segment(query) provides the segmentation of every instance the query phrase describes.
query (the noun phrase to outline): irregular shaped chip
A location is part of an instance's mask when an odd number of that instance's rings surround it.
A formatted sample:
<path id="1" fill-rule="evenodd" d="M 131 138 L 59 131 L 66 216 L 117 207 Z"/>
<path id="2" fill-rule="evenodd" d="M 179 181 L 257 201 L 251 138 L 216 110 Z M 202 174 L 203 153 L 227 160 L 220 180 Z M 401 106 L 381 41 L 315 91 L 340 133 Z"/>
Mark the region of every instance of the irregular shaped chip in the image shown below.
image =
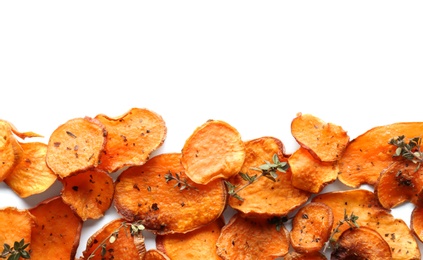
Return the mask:
<path id="1" fill-rule="evenodd" d="M 170 260 L 170 258 L 162 252 L 156 249 L 152 248 L 153 249 L 149 249 L 145 254 L 143 260 Z"/>
<path id="2" fill-rule="evenodd" d="M 4 244 L 9 244 L 12 248 L 15 242 L 19 242 L 23 239 L 25 244 L 27 243 L 31 244 L 27 247 L 26 251 L 29 251 L 32 247 L 33 242 L 31 232 L 32 234 L 32 229 L 35 225 L 34 218 L 27 209 L 19 209 L 15 207 L 7 207 L 0 209 L 0 245 L 3 247 Z"/>
<path id="3" fill-rule="evenodd" d="M 395 160 L 394 155 L 397 147 L 388 143 L 393 138 L 404 135 L 409 138 L 413 138 L 417 136 L 421 136 L 423 132 L 423 122 L 400 122 L 387 125 L 374 127 L 352 140 L 347 147 L 342 157 L 339 161 L 340 172 L 338 179 L 343 183 L 348 186 L 356 188 L 363 184 L 375 185 L 378 180 L 380 173 L 391 164 Z"/>
<path id="4" fill-rule="evenodd" d="M 91 169 L 98 166 L 100 155 L 103 150 L 106 143 L 106 137 L 107 133 L 103 125 L 97 120 L 87 117 L 83 118 L 77 118 L 69 120 L 54 130 L 49 139 L 47 153 L 46 157 L 47 165 L 61 178 L 69 176 L 77 172 Z"/>
<path id="5" fill-rule="evenodd" d="M 311 193 L 316 194 L 320 192 L 329 184 L 334 182 L 337 178 L 339 169 L 338 168 L 337 162 L 323 162 L 317 159 L 311 155 L 307 149 L 300 147 L 289 157 L 288 161 L 292 174 L 292 178 L 291 182 L 294 187 Z"/>
<path id="6" fill-rule="evenodd" d="M 289 233 L 285 226 L 281 224 L 279 230 L 265 218 L 245 218 L 240 216 L 240 214 L 235 214 L 222 229 L 216 245 L 217 247 L 217 254 L 224 259 L 276 259 L 277 257 L 281 257 L 287 254 L 289 249 Z"/>
<path id="7" fill-rule="evenodd" d="M 186 233 L 199 228 L 215 220 L 221 216 L 226 207 L 227 196 L 226 189 L 222 180 L 215 180 L 205 185 L 196 184 L 185 175 L 184 170 L 180 162 L 181 157 L 181 153 L 169 153 L 155 156 L 148 160 L 144 165 L 131 167 L 123 171 L 116 180 L 115 189 L 114 202 L 117 212 L 129 221 L 140 220 L 145 228 L 156 234 L 161 235 L 175 233 Z"/>
<path id="8" fill-rule="evenodd" d="M 157 249 L 163 252 L 171 259 L 213 259 L 217 260 L 221 259 L 216 252 L 216 243 L 220 234 L 221 229 L 224 225 L 223 216 L 209 224 L 198 229 L 185 234 L 173 234 L 156 236 L 156 245 Z"/>
<path id="9" fill-rule="evenodd" d="M 350 139 L 345 130 L 340 126 L 331 123 L 327 123 L 322 120 L 321 119 L 310 114 L 303 114 L 299 113 L 296 118 L 293 119 L 291 123 L 291 132 L 293 136 L 300 145 L 302 147 L 308 150 L 315 158 L 324 162 L 331 162 L 339 160 L 344 152 L 345 149 L 348 144 Z"/>
<path id="10" fill-rule="evenodd" d="M 100 158 L 101 164 L 97 167 L 111 173 L 127 166 L 141 165 L 145 163 L 149 157 L 151 153 L 161 146 L 164 142 L 167 132 L 167 128 L 163 119 L 160 115 L 147 109 L 136 108 L 132 108 L 125 114 L 115 118 L 112 118 L 102 114 L 97 115 L 95 118 L 101 122 L 105 127 L 108 134 L 105 148 Z"/>
<path id="11" fill-rule="evenodd" d="M 196 129 L 186 141 L 182 150 L 182 158 L 181 162 L 184 167 L 187 176 L 193 181 L 199 184 L 206 184 L 216 179 L 220 178 L 227 179 L 239 172 L 244 162 L 245 154 L 245 146 L 240 134 L 234 127 L 224 121 L 216 120 L 210 120 L 205 123 Z"/>
<path id="12" fill-rule="evenodd" d="M 62 179 L 63 187 L 61 193 L 64 202 L 70 206 L 81 218 L 84 221 L 88 219 L 98 219 L 102 217 L 112 204 L 114 192 L 114 183 L 112 177 L 107 172 L 97 169 L 91 169 L 93 170 L 84 171 L 74 175 L 66 177 Z"/>
<path id="13" fill-rule="evenodd" d="M 293 251 L 295 252 L 291 252 L 284 256 L 284 260 L 327 260 L 327 257 L 321 253 L 319 252 L 315 252 L 306 254 L 300 253 Z"/>
<path id="14" fill-rule="evenodd" d="M 12 190 L 22 198 L 25 198 L 33 195 L 42 193 L 52 186 L 57 179 L 57 175 L 47 166 L 46 159 L 47 145 L 40 142 L 30 142 L 26 143 L 20 143 L 23 152 L 18 163 L 13 170 L 4 181 Z"/>
<path id="15" fill-rule="evenodd" d="M 44 201 L 29 210 L 31 214 L 35 216 L 35 222 L 36 226 L 32 229 L 31 252 L 31 259 L 35 260 L 42 259 L 74 259 L 76 254 L 80 239 L 82 226 L 82 221 L 79 216 L 76 215 L 68 205 L 63 202 L 61 196 L 55 196 Z"/>
<path id="16" fill-rule="evenodd" d="M 0 120 L 0 177 L 0 181 L 2 181 L 12 172 L 14 168 L 18 163 L 20 159 L 22 153 L 22 149 L 16 139 L 13 135 L 11 125 L 6 121 Z"/>
<path id="17" fill-rule="evenodd" d="M 241 173 L 236 175 L 227 180 L 235 187 L 235 192 L 240 188 L 243 189 L 236 193 L 242 200 L 233 196 L 229 197 L 229 205 L 243 214 L 251 217 L 254 216 L 268 217 L 277 216 L 284 216 L 306 203 L 310 195 L 309 193 L 296 188 L 291 183 L 291 173 L 289 167 L 286 173 L 275 170 L 277 177 L 275 181 L 265 177 L 258 178 L 255 182 L 244 188 L 243 187 L 250 182 L 243 178 Z M 241 172 L 250 176 L 259 175 L 262 173 L 254 169 L 268 162 L 273 163 L 273 157 L 275 154 L 282 163 L 287 161 L 283 154 L 284 150 L 282 142 L 278 139 L 273 137 L 262 137 L 245 142 L 246 157 L 242 167 Z"/>
<path id="18" fill-rule="evenodd" d="M 417 206 L 416 205 L 412 212 L 410 220 L 410 227 L 413 233 L 417 237 L 419 241 L 423 242 L 423 206 L 421 205 Z"/>

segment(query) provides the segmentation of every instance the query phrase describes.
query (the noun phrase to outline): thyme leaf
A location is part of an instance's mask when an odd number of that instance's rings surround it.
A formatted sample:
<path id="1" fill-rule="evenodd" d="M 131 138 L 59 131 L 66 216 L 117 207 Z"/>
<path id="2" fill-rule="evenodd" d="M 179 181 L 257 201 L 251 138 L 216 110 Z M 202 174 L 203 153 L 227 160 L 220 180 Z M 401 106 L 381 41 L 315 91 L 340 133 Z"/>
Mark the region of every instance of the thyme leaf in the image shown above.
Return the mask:
<path id="1" fill-rule="evenodd" d="M 168 183 L 170 181 L 176 181 L 174 187 L 179 187 L 180 191 L 191 188 L 196 189 L 198 189 L 197 188 L 189 184 L 187 179 L 185 178 L 181 178 L 179 174 L 177 173 L 176 172 L 174 177 L 170 170 L 165 176 L 166 183 Z"/>
<path id="2" fill-rule="evenodd" d="M 397 147 L 394 154 L 393 153 L 393 157 L 401 157 L 414 163 L 417 164 L 415 171 L 419 170 L 420 166 L 423 161 L 423 153 L 421 149 L 422 138 L 420 137 L 416 137 L 412 138 L 407 141 L 404 135 L 402 135 L 395 138 L 390 139 L 389 144 L 391 144 Z"/>
<path id="3" fill-rule="evenodd" d="M 350 228 L 357 228 L 359 227 L 359 223 L 358 225 L 357 221 L 359 217 L 352 212 L 350 215 L 347 215 L 346 209 L 344 209 L 344 218 L 338 222 L 337 226 L 335 227 L 330 236 L 328 240 L 325 244 L 323 249 L 323 253 L 324 252 L 329 248 L 331 244 L 335 243 L 334 237 L 335 235 L 336 234 L 340 232 L 340 230 L 339 230 L 342 225 L 346 223 L 348 224 Z"/>
<path id="4" fill-rule="evenodd" d="M 30 259 L 30 253 L 26 249 L 29 245 L 29 243 L 25 243 L 24 239 L 23 239 L 18 242 L 19 241 L 15 241 L 13 247 L 6 243 L 4 243 L 3 250 L 0 255 L 0 258 L 10 260 L 17 260 L 21 258 L 26 259 Z"/>

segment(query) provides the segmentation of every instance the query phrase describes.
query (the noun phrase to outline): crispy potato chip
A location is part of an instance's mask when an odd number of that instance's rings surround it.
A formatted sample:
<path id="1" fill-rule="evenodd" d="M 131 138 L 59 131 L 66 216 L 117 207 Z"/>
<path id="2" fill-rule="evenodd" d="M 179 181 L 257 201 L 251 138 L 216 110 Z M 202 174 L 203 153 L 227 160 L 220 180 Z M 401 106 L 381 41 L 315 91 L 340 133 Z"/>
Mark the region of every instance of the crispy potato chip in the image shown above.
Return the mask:
<path id="1" fill-rule="evenodd" d="M 209 224 L 198 229 L 185 234 L 173 234 L 158 236 L 156 236 L 156 245 L 157 249 L 163 252 L 171 259 L 213 259 L 217 260 L 222 259 L 217 255 L 216 248 L 216 243 L 220 233 L 221 229 L 224 225 L 223 216 Z"/>
<path id="2" fill-rule="evenodd" d="M 327 260 L 327 257 L 321 253 L 319 252 L 314 252 L 307 254 L 300 253 L 296 252 L 291 252 L 284 256 L 284 260 Z"/>
<path id="3" fill-rule="evenodd" d="M 339 169 L 338 168 L 337 162 L 323 162 L 317 159 L 311 155 L 307 149 L 300 147 L 288 158 L 288 162 L 292 173 L 292 184 L 295 188 L 303 190 L 311 193 L 316 194 L 320 192 L 329 184 L 334 182 L 337 178 Z"/>
<path id="4" fill-rule="evenodd" d="M 186 233 L 199 228 L 219 218 L 226 208 L 227 194 L 223 181 L 219 179 L 213 181 L 205 185 L 196 184 L 185 175 L 184 170 L 180 162 L 181 157 L 181 153 L 171 153 L 167 154 L 161 154 L 151 158 L 144 165 L 131 167 L 123 171 L 116 180 L 115 189 L 114 202 L 117 212 L 129 221 L 141 220 L 146 229 L 160 235 L 175 233 Z"/>
<path id="5" fill-rule="evenodd" d="M 213 180 L 220 178 L 227 179 L 239 172 L 244 162 L 245 154 L 245 146 L 238 131 L 234 127 L 223 121 L 215 120 L 210 120 L 205 123 L 196 129 L 186 141 L 182 149 L 182 158 L 181 162 L 184 167 L 186 174 L 190 179 L 199 184 L 206 184 Z"/>
<path id="6" fill-rule="evenodd" d="M 314 202 L 321 202 L 331 207 L 334 217 L 334 227 L 347 215 L 353 214 L 358 217 L 357 222 L 359 226 L 366 226 L 375 230 L 381 235 L 391 248 L 393 259 L 420 259 L 421 254 L 419 250 L 417 242 L 407 224 L 401 219 L 395 219 L 393 215 L 386 209 L 381 206 L 373 192 L 361 189 L 352 190 L 334 191 L 317 195 L 311 200 Z M 339 227 L 339 232 L 333 236 L 335 242 L 343 231 L 350 227 L 346 224 Z"/>
<path id="7" fill-rule="evenodd" d="M 152 248 L 153 249 L 149 249 L 145 254 L 143 260 L 170 260 L 170 258 L 162 252 L 156 249 Z"/>
<path id="8" fill-rule="evenodd" d="M 387 125 L 374 127 L 351 141 L 347 147 L 342 157 L 339 162 L 340 173 L 337 178 L 343 183 L 348 186 L 356 188 L 363 184 L 375 185 L 382 171 L 390 165 L 395 160 L 393 157 L 397 148 L 393 145 L 389 144 L 390 139 L 403 135 L 408 138 L 414 138 L 422 135 L 423 131 L 423 122 L 400 122 Z"/>
<path id="9" fill-rule="evenodd" d="M 337 242 L 335 250 L 332 251 L 331 255 L 331 259 L 336 260 L 359 259 L 377 260 L 384 259 L 392 259 L 392 255 L 391 250 L 389 245 L 378 232 L 377 233 L 374 229 L 363 226 L 358 228 L 350 228 L 344 231 L 340 236 Z"/>
<path id="10" fill-rule="evenodd" d="M 137 260 L 135 259 L 143 260 L 146 251 L 144 239 L 142 232 L 136 232 L 136 234 L 132 232 L 131 224 L 122 219 L 115 219 L 106 224 L 89 238 L 87 242 L 86 248 L 83 252 L 84 259 L 96 260 L 111 259 L 126 259 Z"/>
<path id="11" fill-rule="evenodd" d="M 12 172 L 14 168 L 18 163 L 21 157 L 23 151 L 15 137 L 13 136 L 12 131 L 11 125 L 6 121 L 0 120 L 0 177 L 0 181 L 2 181 Z"/>
<path id="12" fill-rule="evenodd" d="M 5 180 L 5 183 L 17 194 L 22 198 L 25 198 L 35 194 L 39 194 L 45 191 L 54 184 L 57 179 L 57 175 L 47 166 L 46 159 L 47 145 L 40 142 L 29 142 L 27 143 L 19 143 L 23 150 L 19 163 L 15 166 L 13 170 Z"/>
<path id="13" fill-rule="evenodd" d="M 82 224 L 83 223 L 79 216 L 76 215 L 68 205 L 63 202 L 61 196 L 56 196 L 42 202 L 28 211 L 34 216 L 36 225 L 32 230 L 31 253 L 31 260 L 54 259 L 74 259 L 79 243 L 81 234 Z"/>
<path id="14" fill-rule="evenodd" d="M 410 220 L 410 227 L 413 233 L 419 240 L 419 241 L 423 242 L 423 207 L 422 205 L 418 205 L 413 209 Z"/>
<path id="15" fill-rule="evenodd" d="M 147 109 L 133 108 L 121 116 L 116 118 L 112 118 L 102 114 L 97 115 L 95 118 L 101 122 L 106 128 L 108 134 L 105 148 L 100 158 L 101 164 L 97 167 L 110 173 L 127 166 L 141 165 L 145 163 L 149 157 L 151 153 L 161 146 L 164 142 L 167 132 L 167 128 L 163 119 L 160 115 Z"/>
<path id="16" fill-rule="evenodd" d="M 106 171 L 96 169 L 80 172 L 78 174 L 66 177 L 62 179 L 63 187 L 61 193 L 64 202 L 70 206 L 81 218 L 84 221 L 88 219 L 98 219 L 102 217 L 112 204 L 114 192 L 114 183 L 112 178 Z"/>
<path id="17" fill-rule="evenodd" d="M 7 207 L 0 209 L 0 244 L 3 248 L 3 244 L 7 244 L 13 247 L 15 242 L 19 242 L 23 239 L 25 243 L 30 243 L 29 247 L 27 248 L 27 252 L 32 246 L 32 234 L 31 236 L 32 229 L 35 225 L 34 218 L 27 209 L 19 209 L 15 207 Z"/>
<path id="18" fill-rule="evenodd" d="M 281 172 L 277 172 L 278 178 L 274 181 L 268 178 L 264 177 L 257 179 L 257 181 L 236 193 L 243 199 L 241 200 L 231 195 L 228 202 L 231 207 L 250 217 L 256 216 L 260 217 L 284 216 L 306 203 L 310 195 L 309 193 L 298 189 L 292 186 L 291 181 L 291 173 L 289 168 L 286 173 Z M 251 168 L 256 168 L 263 164 L 267 161 L 272 163 L 272 157 L 276 154 L 281 162 L 285 162 L 288 160 L 284 158 L 283 149 L 283 145 L 281 141 L 273 137 L 262 137 L 245 142 L 246 158 L 240 171 L 251 176 L 260 174 L 260 172 Z M 248 183 L 240 174 L 236 174 L 228 180 L 231 184 L 240 187 Z"/>
<path id="19" fill-rule="evenodd" d="M 331 208 L 325 204 L 317 202 L 312 202 L 302 207 L 298 212 L 297 212 L 292 221 L 292 228 L 290 232 L 290 243 L 296 252 L 305 253 L 317 252 L 324 247 L 325 242 L 328 241 L 332 231 L 333 221 L 334 219 Z"/>
<path id="20" fill-rule="evenodd" d="M 253 219 L 241 217 L 241 214 L 235 214 L 222 229 L 216 245 L 217 247 L 217 254 L 222 257 L 222 259 L 276 259 L 277 257 L 281 257 L 287 254 L 289 249 L 289 233 L 285 226 L 281 224 L 279 230 L 265 218 L 253 218 Z"/>
<path id="21" fill-rule="evenodd" d="M 53 131 L 48 142 L 48 146 L 46 158 L 47 164 L 61 179 L 76 173 L 77 172 L 91 169 L 98 166 L 100 155 L 103 150 L 106 143 L 106 139 L 107 133 L 103 125 L 97 120 L 88 117 L 72 119 L 61 125 Z"/>
<path id="22" fill-rule="evenodd" d="M 293 136 L 300 145 L 302 147 L 308 150 L 315 158 L 324 162 L 331 162 L 339 160 L 349 142 L 349 137 L 346 131 L 339 126 L 331 123 L 327 123 L 322 120 L 321 119 L 309 114 L 303 114 L 299 113 L 296 118 L 293 119 L 291 123 L 291 132 Z"/>

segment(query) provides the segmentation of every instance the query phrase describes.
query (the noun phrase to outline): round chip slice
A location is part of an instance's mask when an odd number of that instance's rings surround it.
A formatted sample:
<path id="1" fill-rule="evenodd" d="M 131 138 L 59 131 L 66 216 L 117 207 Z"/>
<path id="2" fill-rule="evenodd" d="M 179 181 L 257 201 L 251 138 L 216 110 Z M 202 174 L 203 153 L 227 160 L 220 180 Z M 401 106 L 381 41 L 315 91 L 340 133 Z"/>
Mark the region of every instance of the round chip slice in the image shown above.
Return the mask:
<path id="1" fill-rule="evenodd" d="M 15 242 L 19 242 L 23 239 L 25 244 L 30 243 L 31 248 L 32 233 L 32 229 L 35 225 L 34 217 L 28 210 L 20 209 L 13 207 L 7 207 L 0 209 L 0 245 L 7 244 L 13 246 Z M 26 249 L 29 250 L 30 248 Z"/>
<path id="2" fill-rule="evenodd" d="M 22 153 L 22 149 L 13 134 L 11 125 L 6 121 L 0 119 L 0 181 L 2 181 L 12 172 L 14 167 L 18 164 Z"/>

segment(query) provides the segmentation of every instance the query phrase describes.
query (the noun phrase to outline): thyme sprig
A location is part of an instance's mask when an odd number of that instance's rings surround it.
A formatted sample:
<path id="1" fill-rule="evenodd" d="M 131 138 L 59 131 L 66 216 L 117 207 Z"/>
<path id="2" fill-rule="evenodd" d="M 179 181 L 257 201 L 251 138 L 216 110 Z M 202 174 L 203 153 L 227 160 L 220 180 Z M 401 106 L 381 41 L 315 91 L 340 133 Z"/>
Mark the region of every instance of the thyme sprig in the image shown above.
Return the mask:
<path id="1" fill-rule="evenodd" d="M 345 208 L 344 211 L 344 218 L 338 222 L 337 226 L 335 227 L 328 240 L 325 244 L 323 250 L 324 253 L 330 245 L 334 243 L 335 242 L 334 238 L 335 234 L 339 233 L 340 232 L 340 228 L 343 224 L 347 223 L 348 224 L 350 228 L 358 228 L 359 226 L 357 222 L 357 221 L 359 217 L 352 212 L 350 213 L 352 214 L 348 215 Z"/>
<path id="2" fill-rule="evenodd" d="M 395 152 L 393 156 L 396 157 L 401 157 L 414 163 L 417 164 L 416 171 L 420 168 L 421 164 L 423 161 L 423 153 L 421 149 L 422 138 L 420 137 L 415 137 L 408 140 L 408 143 L 405 139 L 405 137 L 406 136 L 402 135 L 395 138 L 392 138 L 389 142 L 389 144 L 395 145 L 397 147 Z"/>
<path id="3" fill-rule="evenodd" d="M 273 162 L 265 161 L 265 164 L 261 165 L 257 167 L 252 167 L 249 169 L 261 172 L 261 174 L 249 175 L 250 174 L 240 172 L 239 174 L 247 183 L 240 187 L 233 184 L 228 181 L 225 181 L 225 184 L 228 190 L 228 194 L 233 197 L 239 199 L 237 200 L 243 201 L 243 198 L 238 194 L 239 192 L 255 182 L 261 177 L 265 177 L 275 182 L 278 176 L 277 172 L 281 172 L 284 173 L 288 170 L 289 166 L 287 162 L 281 162 L 277 154 L 274 154 L 272 158 Z"/>
<path id="4" fill-rule="evenodd" d="M 26 249 L 29 245 L 29 243 L 25 243 L 24 239 L 20 240 L 22 241 L 15 241 L 13 247 L 6 243 L 4 243 L 3 250 L 1 254 L 0 253 L 0 258 L 10 260 L 17 260 L 21 258 L 28 259 L 30 259 L 30 253 Z"/>
<path id="5" fill-rule="evenodd" d="M 174 177 L 170 171 L 165 175 L 165 177 L 166 183 L 170 181 L 176 181 L 176 185 L 175 183 L 174 187 L 179 187 L 180 190 L 183 190 L 191 188 L 195 189 L 197 188 L 189 184 L 187 179 L 185 178 L 181 178 L 179 174 L 177 173 L 176 172 Z"/>

